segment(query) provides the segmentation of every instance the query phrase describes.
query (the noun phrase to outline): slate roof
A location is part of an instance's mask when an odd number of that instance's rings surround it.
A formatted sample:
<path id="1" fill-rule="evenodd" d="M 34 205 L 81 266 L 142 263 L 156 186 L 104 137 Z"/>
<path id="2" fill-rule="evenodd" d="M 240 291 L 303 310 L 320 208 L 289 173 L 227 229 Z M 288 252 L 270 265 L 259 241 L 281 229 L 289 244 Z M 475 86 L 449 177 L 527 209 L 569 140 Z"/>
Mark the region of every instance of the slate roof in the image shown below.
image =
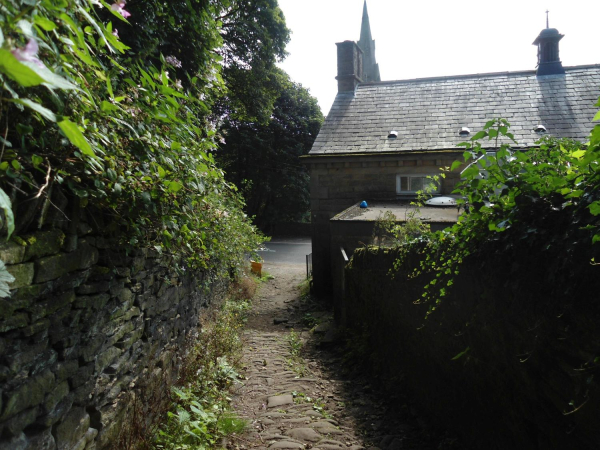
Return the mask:
<path id="1" fill-rule="evenodd" d="M 359 84 L 354 94 L 339 92 L 309 155 L 326 155 L 456 149 L 457 144 L 469 139 L 457 134 L 462 127 L 469 127 L 473 136 L 490 118 L 503 117 L 511 123 L 511 130 L 520 147 L 531 147 L 541 137 L 532 130 L 536 125 L 542 124 L 548 129 L 546 134 L 586 141 L 593 126 L 592 120 L 598 109 L 595 105 L 600 95 L 600 65 L 565 67 L 566 74 L 536 77 L 535 71 L 496 73 L 370 83 Z M 387 139 L 388 133 L 393 130 L 398 132 L 397 139 Z"/>

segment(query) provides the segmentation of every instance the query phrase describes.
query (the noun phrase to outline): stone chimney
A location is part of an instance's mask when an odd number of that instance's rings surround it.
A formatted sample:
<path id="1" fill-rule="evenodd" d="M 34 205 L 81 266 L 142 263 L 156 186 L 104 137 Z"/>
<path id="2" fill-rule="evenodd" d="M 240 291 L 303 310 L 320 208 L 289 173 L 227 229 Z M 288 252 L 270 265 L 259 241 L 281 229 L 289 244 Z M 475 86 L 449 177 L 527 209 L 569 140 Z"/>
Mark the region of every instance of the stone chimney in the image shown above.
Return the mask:
<path id="1" fill-rule="evenodd" d="M 345 41 L 340 43 L 336 43 L 337 47 L 337 74 L 336 79 L 338 82 L 338 92 L 353 92 L 358 84 L 362 82 L 363 66 L 363 52 L 354 41 Z"/>
<path id="2" fill-rule="evenodd" d="M 559 33 L 557 29 L 547 27 L 548 28 L 542 30 L 540 34 L 532 44 L 538 46 L 538 57 L 537 76 L 557 74 L 564 74 L 565 72 L 559 57 L 559 42 L 564 36 Z"/>

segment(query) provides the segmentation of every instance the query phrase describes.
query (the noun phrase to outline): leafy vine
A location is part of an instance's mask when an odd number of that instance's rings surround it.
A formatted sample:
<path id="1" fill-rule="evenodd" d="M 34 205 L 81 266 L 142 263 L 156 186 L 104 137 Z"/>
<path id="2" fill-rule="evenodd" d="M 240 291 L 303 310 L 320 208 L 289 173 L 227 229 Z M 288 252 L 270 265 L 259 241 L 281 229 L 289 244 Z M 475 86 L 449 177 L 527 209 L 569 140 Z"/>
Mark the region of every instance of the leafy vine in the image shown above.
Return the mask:
<path id="1" fill-rule="evenodd" d="M 459 144 L 465 148 L 464 161 L 457 161 L 452 165 L 451 171 L 465 164 L 461 181 L 454 191 L 460 198 L 458 202 L 464 210 L 456 224 L 448 229 L 429 234 L 423 239 L 406 244 L 408 248 L 395 263 L 396 272 L 403 264 L 403 259 L 409 250 L 422 256 L 416 269 L 407 271 L 409 279 L 428 272 L 431 278 L 425 285 L 420 298 L 414 303 L 429 303 L 427 317 L 438 308 L 453 285 L 464 261 L 472 255 L 485 249 L 487 244 L 500 241 L 506 249 L 521 245 L 536 236 L 544 236 L 545 251 L 560 241 L 575 242 L 587 241 L 591 247 L 600 240 L 600 124 L 593 127 L 588 144 L 582 144 L 569 139 L 541 138 L 537 147 L 524 151 L 512 149 L 510 143 L 515 141 L 505 118 L 489 121 L 469 142 Z M 559 234 L 548 228 L 552 221 L 548 219 L 558 214 L 567 214 L 570 218 Z M 496 142 L 492 148 L 486 147 L 485 140 Z M 594 119 L 600 119 L 600 112 Z"/>
<path id="2" fill-rule="evenodd" d="M 27 231 L 27 225 L 14 216 L 18 206 L 32 202 L 37 206 L 41 226 L 46 211 L 52 207 L 52 191 L 57 188 L 65 190 L 81 207 L 101 211 L 109 220 L 106 231 L 120 230 L 124 245 L 147 246 L 184 257 L 188 266 L 225 272 L 241 263 L 244 253 L 257 248 L 260 238 L 242 211 L 243 203 L 234 186 L 228 183 L 214 161 L 215 125 L 210 119 L 211 106 L 224 90 L 217 49 L 222 43 L 217 16 L 218 2 L 204 2 L 191 11 L 205 26 L 197 32 L 203 44 L 202 63 L 197 72 L 188 75 L 185 85 L 176 77 L 182 64 L 174 55 L 160 56 L 159 66 L 133 54 L 119 38 L 117 27 L 128 27 L 131 14 L 123 0 L 110 5 L 103 0 L 6 0 L 0 9 L 0 149 L 0 207 L 4 212 L 6 235 Z"/>

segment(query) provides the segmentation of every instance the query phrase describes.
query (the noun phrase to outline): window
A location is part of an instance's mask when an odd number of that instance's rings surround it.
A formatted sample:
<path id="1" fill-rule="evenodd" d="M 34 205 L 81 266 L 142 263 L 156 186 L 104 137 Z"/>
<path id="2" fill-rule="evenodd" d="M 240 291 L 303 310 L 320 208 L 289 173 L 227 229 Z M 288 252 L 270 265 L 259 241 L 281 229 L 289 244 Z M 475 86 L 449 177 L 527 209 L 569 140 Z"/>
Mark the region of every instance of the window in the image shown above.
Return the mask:
<path id="1" fill-rule="evenodd" d="M 396 194 L 414 194 L 418 191 L 423 191 L 427 190 L 433 194 L 441 192 L 439 183 L 432 179 L 433 175 L 406 175 L 398 174 L 396 178 Z"/>

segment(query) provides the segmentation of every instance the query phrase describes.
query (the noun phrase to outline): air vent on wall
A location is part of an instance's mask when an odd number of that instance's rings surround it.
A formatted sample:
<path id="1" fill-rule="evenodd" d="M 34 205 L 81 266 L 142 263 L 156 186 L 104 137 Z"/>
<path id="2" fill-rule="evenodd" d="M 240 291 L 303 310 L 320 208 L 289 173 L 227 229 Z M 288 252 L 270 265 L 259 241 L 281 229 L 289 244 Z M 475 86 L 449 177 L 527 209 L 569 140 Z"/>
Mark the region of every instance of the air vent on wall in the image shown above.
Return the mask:
<path id="1" fill-rule="evenodd" d="M 462 127 L 460 131 L 459 132 L 459 136 L 466 136 L 470 135 L 470 129 L 467 127 Z"/>

